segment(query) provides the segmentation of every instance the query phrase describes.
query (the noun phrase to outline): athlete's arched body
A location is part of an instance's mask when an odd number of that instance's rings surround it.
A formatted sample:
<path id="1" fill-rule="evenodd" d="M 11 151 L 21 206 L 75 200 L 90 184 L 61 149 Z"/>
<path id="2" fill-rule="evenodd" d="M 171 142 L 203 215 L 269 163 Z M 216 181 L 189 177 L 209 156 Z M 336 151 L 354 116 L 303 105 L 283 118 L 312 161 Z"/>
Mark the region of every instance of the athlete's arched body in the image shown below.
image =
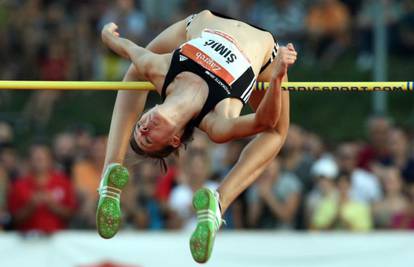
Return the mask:
<path id="1" fill-rule="evenodd" d="M 148 92 L 126 91 L 118 92 L 110 129 L 105 165 L 105 170 L 101 183 L 97 217 L 97 224 L 100 235 L 106 238 L 112 237 L 118 231 L 120 220 L 119 195 L 128 179 L 127 171 L 121 166 L 132 134 L 131 145 L 136 152 L 159 158 L 173 151 L 181 145 L 184 137 L 193 127 L 197 127 L 208 135 L 212 141 L 220 143 L 253 135 L 257 135 L 244 149 L 237 163 L 215 193 L 205 188 L 198 191 L 194 194 L 193 204 L 198 216 L 198 225 L 190 240 L 191 253 L 197 262 L 206 262 L 210 256 L 215 234 L 221 224 L 221 216 L 233 200 L 253 182 L 278 153 L 285 140 L 289 124 L 289 92 L 281 92 L 281 82 L 287 80 L 287 67 L 295 62 L 297 54 L 292 45 L 278 48 L 271 34 L 257 27 L 205 10 L 169 27 L 150 43 L 145 50 L 128 40 L 118 37 L 115 24 L 106 25 L 102 33 L 102 38 L 105 44 L 120 56 L 131 60 L 132 64 L 124 79 L 125 81 L 140 80 L 149 80 L 154 84 L 157 91 L 162 97 L 164 102 L 141 116 Z M 266 81 L 272 84 L 267 91 L 252 91 L 256 81 Z M 256 113 L 240 116 L 241 109 L 247 102 Z"/>

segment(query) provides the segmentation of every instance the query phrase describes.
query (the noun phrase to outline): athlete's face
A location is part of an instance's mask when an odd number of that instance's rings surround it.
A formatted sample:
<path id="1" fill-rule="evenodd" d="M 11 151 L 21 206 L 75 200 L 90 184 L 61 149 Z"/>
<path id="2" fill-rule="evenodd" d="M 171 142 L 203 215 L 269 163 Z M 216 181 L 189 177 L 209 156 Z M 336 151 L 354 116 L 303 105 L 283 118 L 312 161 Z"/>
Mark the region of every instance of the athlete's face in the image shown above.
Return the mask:
<path id="1" fill-rule="evenodd" d="M 143 151 L 148 152 L 153 152 L 161 150 L 169 145 L 173 145 L 172 138 L 174 134 L 175 127 L 161 114 L 157 106 L 144 114 L 137 123 L 133 133 L 135 140 L 137 144 Z"/>

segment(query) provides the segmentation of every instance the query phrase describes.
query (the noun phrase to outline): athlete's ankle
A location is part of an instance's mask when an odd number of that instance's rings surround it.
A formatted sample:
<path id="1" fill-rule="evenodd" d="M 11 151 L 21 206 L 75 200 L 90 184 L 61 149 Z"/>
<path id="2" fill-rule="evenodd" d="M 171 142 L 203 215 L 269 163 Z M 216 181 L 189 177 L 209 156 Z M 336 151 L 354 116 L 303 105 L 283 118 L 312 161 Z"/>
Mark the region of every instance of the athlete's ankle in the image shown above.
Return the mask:
<path id="1" fill-rule="evenodd" d="M 221 195 L 219 191 L 217 189 L 215 192 L 217 196 L 217 200 L 221 216 L 225 215 L 224 214 L 222 207 L 221 200 Z"/>

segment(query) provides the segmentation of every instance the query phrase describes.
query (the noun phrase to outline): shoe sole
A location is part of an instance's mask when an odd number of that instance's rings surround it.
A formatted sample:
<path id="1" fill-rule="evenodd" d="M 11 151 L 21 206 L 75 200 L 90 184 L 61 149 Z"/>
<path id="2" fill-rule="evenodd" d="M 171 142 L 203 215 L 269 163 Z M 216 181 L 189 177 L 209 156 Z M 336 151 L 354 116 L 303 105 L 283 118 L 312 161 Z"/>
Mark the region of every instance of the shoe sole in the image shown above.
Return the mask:
<path id="1" fill-rule="evenodd" d="M 100 197 L 96 217 L 96 222 L 99 235 L 103 238 L 108 239 L 113 237 L 117 233 L 120 228 L 121 224 L 121 219 L 122 215 L 120 205 L 120 201 L 110 197 Z M 107 180 L 107 185 L 121 190 L 124 188 L 128 181 L 129 174 L 127 169 L 121 165 L 117 165 L 112 167 L 108 172 L 107 177 L 103 177 Z"/>
<path id="2" fill-rule="evenodd" d="M 192 256 L 195 261 L 199 263 L 205 263 L 209 259 L 211 252 L 212 243 L 214 242 L 214 234 L 215 232 L 211 223 L 207 221 L 198 222 L 197 226 L 190 239 L 190 248 Z M 200 210 L 210 209 L 209 208 L 214 198 L 208 190 L 204 188 L 197 191 L 194 196 L 192 204 L 196 212 Z"/>

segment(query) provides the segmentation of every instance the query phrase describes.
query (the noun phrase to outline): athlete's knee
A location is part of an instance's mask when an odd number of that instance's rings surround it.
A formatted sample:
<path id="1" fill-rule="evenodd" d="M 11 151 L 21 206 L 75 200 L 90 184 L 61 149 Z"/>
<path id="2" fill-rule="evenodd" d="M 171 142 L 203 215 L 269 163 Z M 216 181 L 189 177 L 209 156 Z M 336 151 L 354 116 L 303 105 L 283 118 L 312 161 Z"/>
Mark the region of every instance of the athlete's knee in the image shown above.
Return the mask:
<path id="1" fill-rule="evenodd" d="M 266 132 L 269 134 L 276 136 L 278 136 L 278 138 L 282 138 L 284 140 L 286 139 L 290 124 L 289 121 L 279 121 L 275 126 L 270 129 L 269 128 Z"/>
<path id="2" fill-rule="evenodd" d="M 263 136 L 262 138 L 264 142 L 263 145 L 263 149 L 267 149 L 272 153 L 272 157 L 276 156 L 279 152 L 280 148 L 282 147 L 285 142 L 287 135 L 287 130 L 285 131 L 281 131 L 281 130 L 277 128 L 261 133 Z"/>

